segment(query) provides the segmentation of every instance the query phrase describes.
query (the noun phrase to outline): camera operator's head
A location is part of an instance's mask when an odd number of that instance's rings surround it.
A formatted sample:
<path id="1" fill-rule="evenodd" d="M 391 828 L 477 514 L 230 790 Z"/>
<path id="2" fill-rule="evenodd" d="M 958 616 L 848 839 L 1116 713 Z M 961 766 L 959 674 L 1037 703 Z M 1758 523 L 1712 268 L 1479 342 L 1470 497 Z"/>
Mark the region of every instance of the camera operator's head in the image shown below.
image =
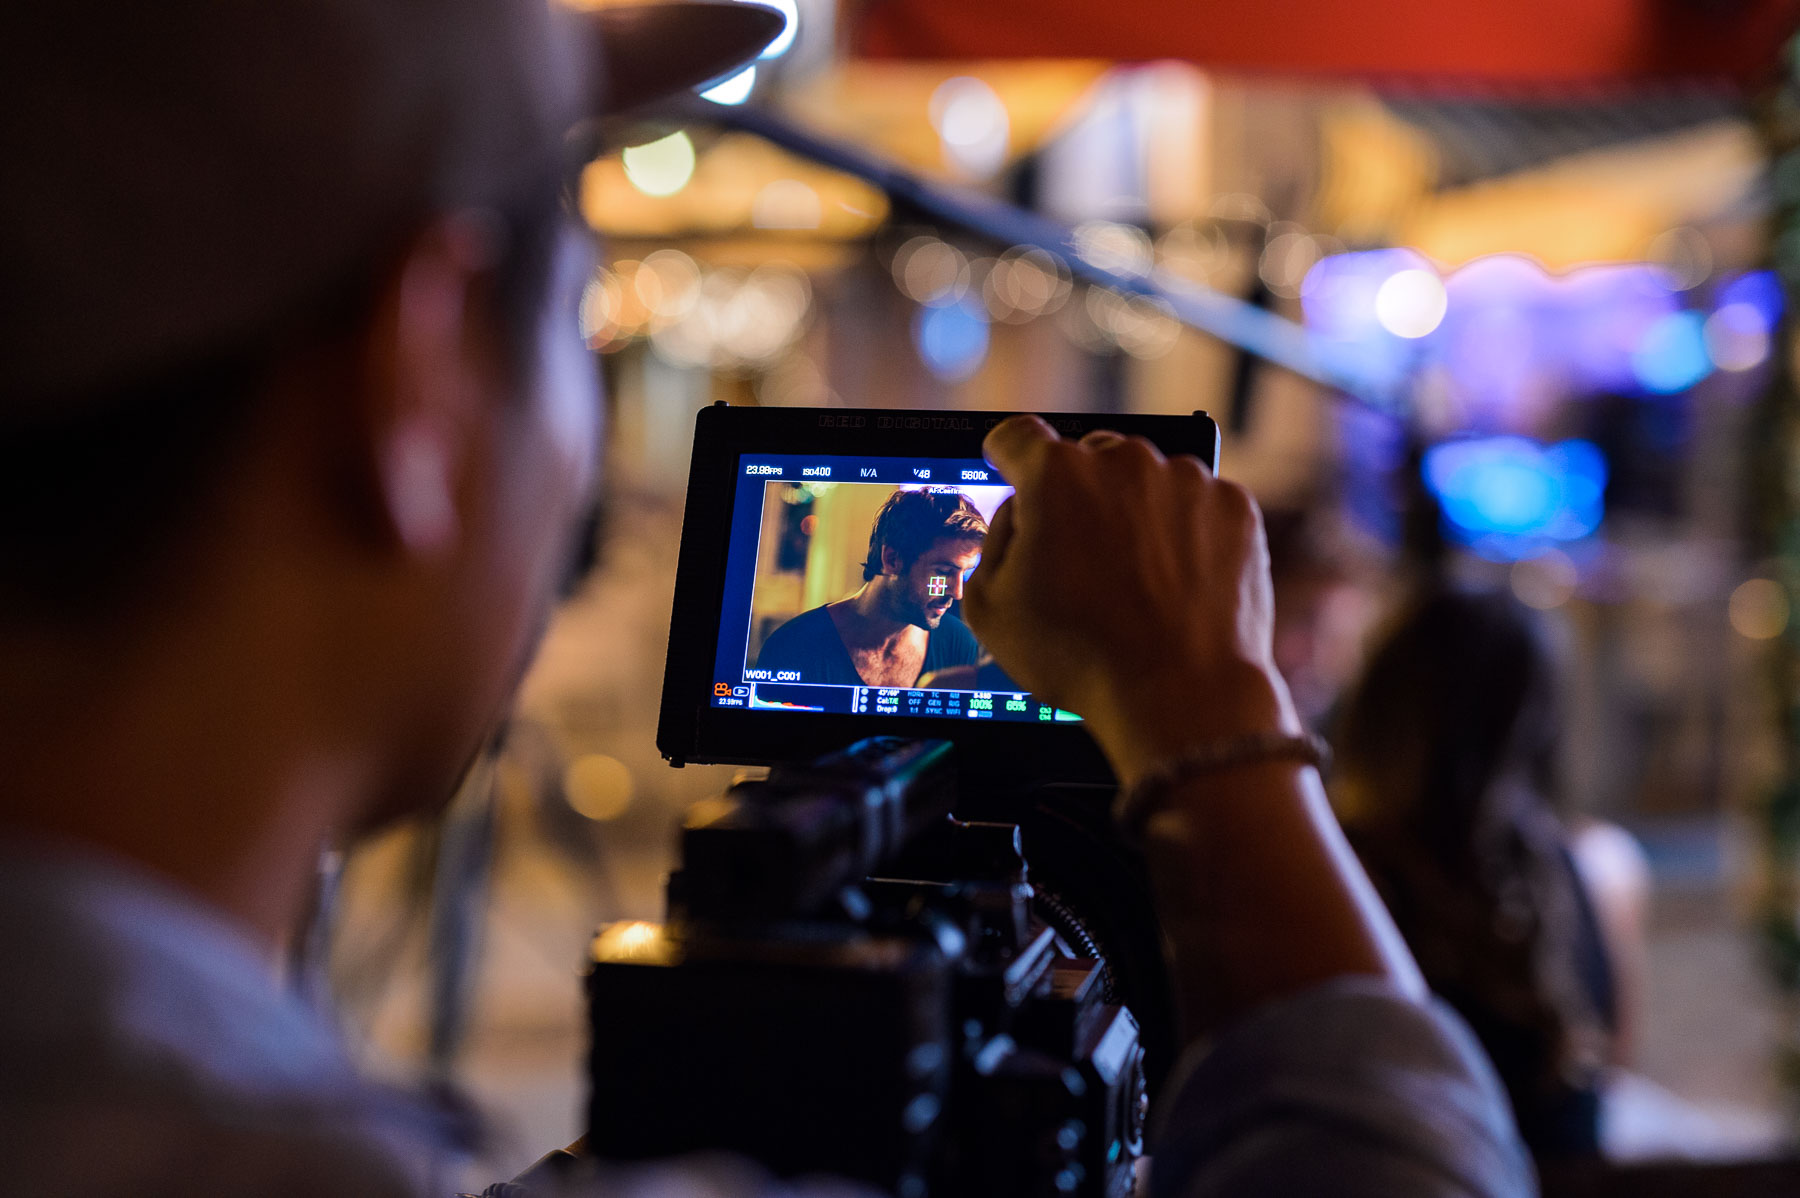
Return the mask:
<path id="1" fill-rule="evenodd" d="M 10 314 L 0 333 L 0 656 L 0 748 L 22 773 L 0 816 L 11 829 L 110 845 L 183 876 L 260 847 L 320 837 L 441 800 L 502 710 L 533 647 L 594 486 L 600 409 L 595 369 L 576 332 L 575 310 L 592 265 L 591 239 L 564 204 L 568 129 L 593 106 L 700 81 L 754 52 L 780 25 L 765 11 L 715 44 L 653 28 L 635 58 L 540 0 L 189 0 L 148 5 L 13 5 L 0 22 L 9 103 L 0 108 L 0 305 Z"/>
<path id="2" fill-rule="evenodd" d="M 962 598 L 964 581 L 977 564 L 988 529 L 982 514 L 958 491 L 896 490 L 878 512 L 871 531 L 868 553 L 862 573 L 890 617 L 929 630 L 937 628 L 953 604 Z"/>

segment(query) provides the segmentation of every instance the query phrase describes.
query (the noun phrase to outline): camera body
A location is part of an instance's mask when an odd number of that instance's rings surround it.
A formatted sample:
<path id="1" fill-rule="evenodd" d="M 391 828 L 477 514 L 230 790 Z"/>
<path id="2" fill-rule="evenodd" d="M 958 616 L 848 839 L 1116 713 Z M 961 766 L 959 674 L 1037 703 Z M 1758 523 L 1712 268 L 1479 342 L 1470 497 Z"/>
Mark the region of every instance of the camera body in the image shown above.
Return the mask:
<path id="1" fill-rule="evenodd" d="M 1084 955 L 1095 943 L 1065 907 L 1033 888 L 1017 824 L 956 820 L 951 745 L 878 737 L 804 767 L 779 769 L 697 809 L 684 830 L 681 868 L 669 879 L 669 922 L 616 924 L 596 936 L 589 987 L 594 1032 L 588 1145 L 602 1157 L 632 1160 L 718 1147 L 742 1153 L 783 1174 L 823 1172 L 859 1179 L 899 1196 L 1128 1195 L 1141 1151 L 1148 1097 L 1137 1021 L 1117 1000 L 1108 962 Z"/>
<path id="2" fill-rule="evenodd" d="M 588 984 L 593 1035 L 587 1145 L 598 1157 L 633 1161 L 715 1148 L 738 1152 L 783 1175 L 828 1173 L 863 1180 L 903 1198 L 1122 1197 L 1132 1190 L 1146 1111 L 1177 1051 L 1171 992 L 1143 861 L 1112 833 L 1112 774 L 1078 717 L 1019 687 L 956 617 L 957 571 L 969 578 L 968 529 L 989 522 L 1011 488 L 982 457 L 982 438 L 1011 413 L 715 407 L 697 419 L 657 743 L 667 760 L 771 766 L 770 776 L 698 805 L 686 821 L 663 924 L 617 923 L 595 937 Z M 904 634 L 958 654 L 902 686 L 863 679 L 824 609 L 866 596 L 884 512 L 900 507 L 958 514 L 959 554 L 920 551 L 926 579 Z M 1217 467 L 1218 427 L 1197 412 L 1189 416 L 1046 416 L 1068 438 L 1106 427 Z M 804 620 L 812 652 L 784 657 L 771 646 L 792 642 Z"/>

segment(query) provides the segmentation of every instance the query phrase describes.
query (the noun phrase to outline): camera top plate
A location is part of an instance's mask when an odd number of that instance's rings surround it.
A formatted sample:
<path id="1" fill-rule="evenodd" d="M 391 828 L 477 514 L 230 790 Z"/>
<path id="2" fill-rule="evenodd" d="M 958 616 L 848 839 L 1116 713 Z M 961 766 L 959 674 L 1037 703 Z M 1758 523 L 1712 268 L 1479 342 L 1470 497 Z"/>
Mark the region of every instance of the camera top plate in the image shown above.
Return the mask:
<path id="1" fill-rule="evenodd" d="M 870 506 L 897 490 L 960 491 L 988 516 L 1005 494 L 1003 479 L 981 459 L 981 440 L 1008 412 L 733 407 L 718 403 L 698 413 L 656 744 L 670 763 L 784 764 L 805 761 L 864 737 L 878 735 L 951 740 L 964 775 L 1021 787 L 1047 782 L 1111 784 L 1110 770 L 1080 721 L 1037 701 L 988 665 L 982 671 L 921 677 L 926 686 L 867 686 L 856 673 L 826 679 L 809 670 L 759 669 L 759 647 L 809 587 L 816 605 L 842 597 L 862 576 L 844 572 L 851 543 L 868 536 Z M 1103 428 L 1148 439 L 1167 454 L 1189 454 L 1217 469 L 1218 426 L 1202 412 L 1186 416 L 1040 414 L 1067 438 Z M 953 580 L 936 575 L 925 583 L 934 597 L 956 589 Z M 822 560 L 836 572 L 810 577 Z M 830 528 L 837 541 L 813 546 Z"/>

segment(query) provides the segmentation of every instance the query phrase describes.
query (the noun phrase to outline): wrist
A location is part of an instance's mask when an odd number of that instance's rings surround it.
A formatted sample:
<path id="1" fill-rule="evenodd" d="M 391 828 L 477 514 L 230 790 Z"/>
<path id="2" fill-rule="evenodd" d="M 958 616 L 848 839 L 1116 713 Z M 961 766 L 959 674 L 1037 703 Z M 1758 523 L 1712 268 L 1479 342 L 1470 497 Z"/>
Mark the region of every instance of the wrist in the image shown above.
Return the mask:
<path id="1" fill-rule="evenodd" d="M 1143 845 L 1148 824 L 1162 813 L 1179 809 L 1180 800 L 1198 782 L 1241 771 L 1277 766 L 1287 770 L 1310 769 L 1324 773 L 1330 758 L 1330 747 L 1316 734 L 1292 735 L 1278 730 L 1207 742 L 1168 758 L 1118 792 L 1113 807 L 1115 822 L 1126 843 Z"/>
<path id="2" fill-rule="evenodd" d="M 1259 735 L 1298 735 L 1304 731 L 1283 681 L 1272 667 L 1241 660 L 1220 668 L 1171 672 L 1122 681 L 1088 720 L 1091 730 L 1110 761 L 1121 785 L 1127 788 L 1170 761 L 1202 746 Z"/>

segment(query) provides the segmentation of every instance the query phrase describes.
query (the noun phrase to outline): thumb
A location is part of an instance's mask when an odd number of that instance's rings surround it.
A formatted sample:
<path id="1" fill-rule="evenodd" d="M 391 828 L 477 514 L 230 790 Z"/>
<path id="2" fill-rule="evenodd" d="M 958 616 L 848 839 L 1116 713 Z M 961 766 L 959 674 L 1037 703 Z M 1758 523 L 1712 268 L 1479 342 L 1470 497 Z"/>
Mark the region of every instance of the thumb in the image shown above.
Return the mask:
<path id="1" fill-rule="evenodd" d="M 983 456 L 1019 494 L 1036 488 L 1046 458 L 1061 439 L 1054 429 L 1036 415 L 1020 414 L 1004 420 L 989 432 L 983 442 Z"/>

